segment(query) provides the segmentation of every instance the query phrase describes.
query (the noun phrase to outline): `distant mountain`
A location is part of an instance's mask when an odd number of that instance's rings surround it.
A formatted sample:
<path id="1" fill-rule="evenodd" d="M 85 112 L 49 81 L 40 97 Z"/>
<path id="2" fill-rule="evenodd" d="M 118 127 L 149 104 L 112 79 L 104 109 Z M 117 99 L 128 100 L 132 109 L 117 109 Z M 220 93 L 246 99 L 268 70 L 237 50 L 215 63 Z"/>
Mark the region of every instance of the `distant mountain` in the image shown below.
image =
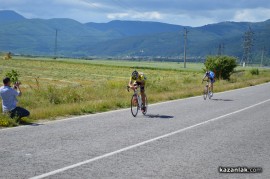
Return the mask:
<path id="1" fill-rule="evenodd" d="M 217 23 L 195 28 L 187 27 L 189 31 L 188 36 L 188 55 L 194 57 L 204 57 L 208 55 L 213 55 L 217 54 L 219 45 L 223 45 L 224 49 L 223 50 L 225 54 L 236 56 L 241 59 L 243 51 L 242 45 L 243 41 L 242 37 L 245 31 L 251 26 L 255 33 L 254 38 L 254 53 L 260 53 L 263 45 L 267 46 L 269 51 L 270 43 L 262 38 L 269 39 L 270 33 L 269 31 L 270 27 L 268 21 L 264 22 L 256 23 L 252 23 L 244 22 L 246 23 L 227 22 Z M 93 47 L 86 48 L 91 54 L 116 55 L 120 55 L 122 54 L 134 56 L 165 56 L 169 57 L 178 55 L 183 56 L 183 46 L 184 42 L 183 33 L 183 27 L 179 25 L 179 29 L 174 31 L 169 32 L 155 33 L 137 36 L 130 36 L 119 39 L 114 39 L 99 43 Z"/>
<path id="2" fill-rule="evenodd" d="M 0 51 L 11 51 L 15 53 L 23 54 L 42 55 L 54 55 L 55 46 L 59 54 L 69 56 L 81 56 L 85 52 L 80 52 L 80 46 L 83 44 L 91 44 L 99 42 L 105 40 L 111 39 L 109 36 L 95 29 L 86 26 L 74 20 L 70 19 L 51 19 L 47 20 L 41 19 L 30 19 L 20 18 L 20 20 L 5 20 L 4 24 L 0 26 Z M 1 12 L 0 10 L 0 16 L 4 17 L 11 13 Z M 56 37 L 57 39 L 57 43 L 55 43 Z"/>
<path id="3" fill-rule="evenodd" d="M 237 33 L 241 33 L 247 30 L 247 27 L 251 24 L 247 22 L 220 22 L 222 23 L 211 24 L 200 27 L 198 27 L 199 30 L 209 32 L 214 33 L 218 35 L 224 36 L 225 35 L 229 35 L 227 36 L 233 35 Z"/>
<path id="4" fill-rule="evenodd" d="M 10 51 L 18 54 L 41 55 L 54 55 L 55 49 L 58 56 L 82 57 L 85 56 L 121 56 L 140 57 L 140 56 L 183 57 L 183 48 L 184 41 L 183 32 L 184 26 L 154 22 L 132 21 L 113 21 L 106 23 L 89 23 L 83 24 L 71 19 L 51 19 L 47 20 L 41 19 L 27 19 L 13 11 L 0 11 L 0 52 Z M 201 27 L 185 27 L 189 30 L 188 37 L 187 50 L 188 58 L 198 59 L 204 58 L 208 55 L 215 55 L 218 51 L 218 46 L 223 45 L 222 53 L 235 56 L 242 59 L 243 49 L 242 45 L 244 33 L 250 26 L 254 32 L 254 39 L 253 56 L 255 60 L 259 61 L 263 47 L 266 49 L 265 56 L 269 59 L 270 51 L 270 20 L 267 21 L 255 23 L 245 22 L 224 22 L 206 25 Z"/>
<path id="5" fill-rule="evenodd" d="M 117 34 L 122 37 L 132 36 L 145 35 L 156 33 L 169 32 L 173 32 L 178 31 L 183 28 L 183 26 L 167 24 L 157 22 L 137 21 L 124 21 L 117 20 L 106 23 L 94 23 L 90 22 L 85 24 L 89 27 L 91 27 L 97 29 L 104 32 L 113 32 L 113 31 Z"/>
<path id="6" fill-rule="evenodd" d="M 0 11 L 0 22 L 1 24 L 7 22 L 11 22 L 18 21 L 26 19 L 25 18 L 19 14 L 13 11 L 9 10 L 4 10 Z"/>

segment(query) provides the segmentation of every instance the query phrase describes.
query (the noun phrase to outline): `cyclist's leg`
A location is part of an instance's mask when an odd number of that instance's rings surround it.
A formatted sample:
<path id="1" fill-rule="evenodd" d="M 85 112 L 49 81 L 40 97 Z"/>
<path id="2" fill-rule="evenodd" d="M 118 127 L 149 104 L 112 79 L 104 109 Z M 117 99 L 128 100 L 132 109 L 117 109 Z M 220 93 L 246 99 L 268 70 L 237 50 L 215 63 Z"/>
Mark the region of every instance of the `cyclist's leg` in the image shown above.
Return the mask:
<path id="1" fill-rule="evenodd" d="M 141 82 L 140 87 L 141 94 L 143 106 L 145 105 L 145 82 Z"/>
<path id="2" fill-rule="evenodd" d="M 211 79 L 211 91 L 213 94 L 213 90 L 214 86 L 213 88 L 215 80 L 213 79 Z"/>
<path id="3" fill-rule="evenodd" d="M 212 91 L 211 90 L 211 81 L 209 77 L 208 79 L 208 92 Z"/>
<path id="4" fill-rule="evenodd" d="M 212 97 L 213 97 L 213 87 L 214 79 L 210 79 L 209 84 L 210 84 L 209 87 L 209 96 L 210 94 L 209 99 Z"/>

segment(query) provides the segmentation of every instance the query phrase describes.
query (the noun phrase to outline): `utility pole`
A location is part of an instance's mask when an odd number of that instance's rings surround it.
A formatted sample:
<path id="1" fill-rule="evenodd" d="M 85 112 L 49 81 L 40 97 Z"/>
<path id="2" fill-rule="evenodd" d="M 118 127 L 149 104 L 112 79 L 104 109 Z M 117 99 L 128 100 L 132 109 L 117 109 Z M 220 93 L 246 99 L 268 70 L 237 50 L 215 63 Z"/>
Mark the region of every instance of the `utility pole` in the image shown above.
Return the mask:
<path id="1" fill-rule="evenodd" d="M 262 50 L 261 61 L 261 62 L 260 66 L 263 67 L 264 54 L 265 50 L 265 45 Z"/>
<path id="2" fill-rule="evenodd" d="M 225 46 L 224 43 L 220 43 L 218 46 L 218 54 L 217 52 L 218 56 L 224 55 L 224 50 Z"/>
<path id="3" fill-rule="evenodd" d="M 187 47 L 186 48 L 187 44 L 187 35 L 189 31 L 185 28 L 184 29 L 184 68 L 186 68 L 186 49 Z"/>
<path id="4" fill-rule="evenodd" d="M 57 43 L 58 33 L 58 29 L 55 29 L 55 42 L 54 55 L 54 59 L 58 58 L 57 57 Z"/>
<path id="5" fill-rule="evenodd" d="M 218 46 L 218 56 L 221 56 L 222 52 L 222 47 L 220 43 Z"/>

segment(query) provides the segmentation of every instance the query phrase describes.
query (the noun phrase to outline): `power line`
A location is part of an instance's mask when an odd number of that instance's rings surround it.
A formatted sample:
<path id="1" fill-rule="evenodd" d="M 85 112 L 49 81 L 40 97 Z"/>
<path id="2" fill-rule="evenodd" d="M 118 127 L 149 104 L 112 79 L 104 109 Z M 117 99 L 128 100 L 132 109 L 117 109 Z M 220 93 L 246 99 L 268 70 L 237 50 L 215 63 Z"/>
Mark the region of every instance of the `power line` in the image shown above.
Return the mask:
<path id="1" fill-rule="evenodd" d="M 90 5 L 90 6 L 95 8 L 98 9 L 105 11 L 109 11 L 110 12 L 112 7 L 110 6 L 100 6 L 96 3 L 90 1 L 92 0 L 79 0 L 86 3 Z M 129 5 L 128 4 L 123 2 L 119 0 L 111 0 L 119 6 L 124 10 L 133 9 L 133 7 Z"/>
<path id="2" fill-rule="evenodd" d="M 102 9 L 94 3 L 89 1 L 90 0 L 79 0 L 88 4 L 92 7 L 100 9 Z"/>
<path id="3" fill-rule="evenodd" d="M 133 7 L 132 7 L 126 3 L 122 2 L 124 1 L 117 0 L 113 0 L 113 1 L 126 10 L 128 9 L 133 10 Z M 135 9 L 135 11 L 136 11 L 136 10 Z"/>

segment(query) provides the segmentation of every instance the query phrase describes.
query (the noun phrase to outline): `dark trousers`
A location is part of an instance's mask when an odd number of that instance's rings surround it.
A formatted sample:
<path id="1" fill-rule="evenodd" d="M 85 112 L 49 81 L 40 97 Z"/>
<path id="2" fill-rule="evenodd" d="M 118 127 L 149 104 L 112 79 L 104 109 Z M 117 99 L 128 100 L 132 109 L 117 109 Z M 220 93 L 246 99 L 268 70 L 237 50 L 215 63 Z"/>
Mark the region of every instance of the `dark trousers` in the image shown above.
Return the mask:
<path id="1" fill-rule="evenodd" d="M 26 117 L 30 115 L 30 112 L 29 111 L 25 109 L 20 107 L 16 107 L 16 108 L 10 111 L 10 117 L 13 118 L 19 118 L 19 119 L 23 117 Z"/>

